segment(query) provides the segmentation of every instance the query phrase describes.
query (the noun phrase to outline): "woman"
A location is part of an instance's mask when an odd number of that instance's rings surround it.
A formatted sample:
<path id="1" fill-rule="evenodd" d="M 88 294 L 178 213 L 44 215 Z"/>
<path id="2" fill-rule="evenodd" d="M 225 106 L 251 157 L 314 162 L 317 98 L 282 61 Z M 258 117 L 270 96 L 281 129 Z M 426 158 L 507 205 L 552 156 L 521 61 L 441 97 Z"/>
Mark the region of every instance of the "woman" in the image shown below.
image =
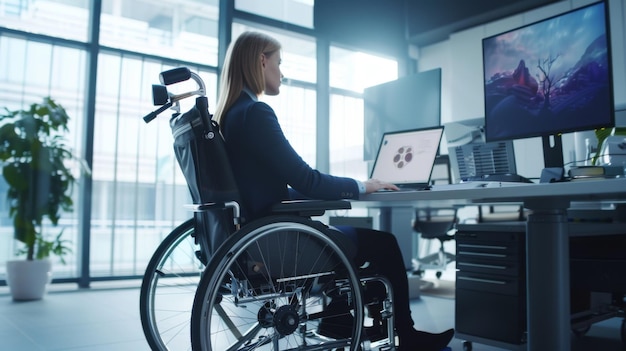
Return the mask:
<path id="1" fill-rule="evenodd" d="M 257 101 L 261 94 L 278 95 L 283 76 L 280 69 L 281 57 L 281 45 L 274 39 L 261 33 L 245 32 L 230 46 L 222 74 L 221 91 L 214 119 L 220 124 L 237 184 L 241 194 L 242 215 L 246 221 L 265 215 L 271 206 L 283 200 L 293 199 L 297 192 L 307 198 L 324 199 L 357 199 L 360 193 L 369 193 L 382 189 L 399 190 L 395 185 L 374 179 L 362 182 L 350 178 L 336 177 L 322 173 L 309 167 L 292 148 L 283 133 L 273 110 L 267 104 Z M 366 229 L 343 227 L 339 229 L 353 239 L 356 245 L 356 264 L 370 263 L 378 273 L 387 277 L 393 285 L 394 295 L 395 324 L 401 350 L 417 349 L 439 351 L 449 343 L 455 332 L 451 329 L 439 334 L 432 334 L 413 329 L 408 293 L 408 283 L 401 252 L 393 234 Z"/>

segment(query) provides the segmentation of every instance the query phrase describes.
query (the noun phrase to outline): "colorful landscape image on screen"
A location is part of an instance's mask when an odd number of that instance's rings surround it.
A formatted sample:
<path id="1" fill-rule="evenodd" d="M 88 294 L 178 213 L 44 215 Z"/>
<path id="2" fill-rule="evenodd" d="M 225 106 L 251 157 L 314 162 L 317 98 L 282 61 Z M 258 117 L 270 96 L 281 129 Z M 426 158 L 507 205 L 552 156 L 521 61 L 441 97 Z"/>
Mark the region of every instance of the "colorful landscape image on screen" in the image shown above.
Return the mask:
<path id="1" fill-rule="evenodd" d="M 587 130 L 614 124 L 610 46 L 607 15 L 604 2 L 600 2 L 504 33 L 483 39 L 484 84 L 485 100 L 485 131 L 487 140 L 504 140 L 557 134 L 567 132 Z"/>

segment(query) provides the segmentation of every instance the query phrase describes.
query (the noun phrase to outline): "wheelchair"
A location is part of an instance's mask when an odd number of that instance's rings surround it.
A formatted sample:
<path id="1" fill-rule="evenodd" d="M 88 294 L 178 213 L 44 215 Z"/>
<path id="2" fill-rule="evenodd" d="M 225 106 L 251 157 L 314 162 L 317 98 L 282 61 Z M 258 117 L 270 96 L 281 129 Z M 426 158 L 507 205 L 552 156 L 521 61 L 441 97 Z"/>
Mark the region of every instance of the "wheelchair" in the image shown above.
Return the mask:
<path id="1" fill-rule="evenodd" d="M 353 261 L 354 248 L 346 237 L 327 225 L 312 218 L 322 216 L 326 211 L 352 208 L 349 201 L 296 200 L 277 203 L 266 217 L 247 222 L 240 216 L 239 197 L 218 125 L 210 118 L 203 80 L 187 68 L 181 67 L 160 73 L 161 85 L 153 85 L 153 104 L 161 107 L 143 118 L 148 123 L 170 107 L 175 111 L 170 120 L 176 157 L 191 192 L 193 217 L 175 229 L 159 246 L 148 265 L 142 283 L 140 297 L 140 314 L 145 337 L 153 350 L 191 349 L 196 350 L 395 350 L 392 289 L 387 279 L 363 268 L 355 267 Z M 193 79 L 200 86 L 197 90 L 177 95 L 168 93 L 166 86 Z M 179 101 L 196 95 L 195 107 L 180 115 Z"/>

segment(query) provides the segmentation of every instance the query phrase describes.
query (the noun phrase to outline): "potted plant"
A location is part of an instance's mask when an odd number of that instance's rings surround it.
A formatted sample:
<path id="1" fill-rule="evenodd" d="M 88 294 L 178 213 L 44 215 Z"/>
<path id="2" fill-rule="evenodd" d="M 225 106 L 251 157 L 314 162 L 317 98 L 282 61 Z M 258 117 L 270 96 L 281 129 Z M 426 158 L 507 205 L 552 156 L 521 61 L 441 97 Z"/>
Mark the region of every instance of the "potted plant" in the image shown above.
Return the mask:
<path id="1" fill-rule="evenodd" d="M 15 300 L 30 300 L 42 298 L 51 275 L 51 264 L 49 258 L 51 254 L 57 255 L 64 264 L 64 256 L 72 251 L 67 241 L 62 239 L 62 232 L 51 235 L 43 232 L 46 218 L 55 227 L 58 223 L 62 212 L 68 212 L 74 210 L 71 194 L 75 180 L 69 162 L 77 160 L 66 144 L 65 135 L 68 131 L 69 117 L 63 107 L 47 96 L 42 103 L 33 103 L 28 109 L 11 111 L 5 108 L 4 113 L 0 112 L 0 162 L 3 177 L 8 186 L 7 197 L 9 208 L 9 215 L 12 220 L 15 239 L 24 244 L 24 248 L 16 253 L 26 255 L 26 260 L 14 260 L 7 262 L 7 282 Z"/>
<path id="2" fill-rule="evenodd" d="M 605 152 L 607 152 L 608 145 L 605 144 L 611 139 L 615 139 L 619 142 L 623 143 L 626 138 L 626 127 L 616 127 L 614 128 L 605 128 L 597 129 L 595 133 L 597 141 L 596 151 L 592 159 L 592 165 L 597 165 L 604 158 L 609 159 L 608 155 L 604 155 Z M 620 152 L 620 158 L 624 158 L 623 152 Z"/>

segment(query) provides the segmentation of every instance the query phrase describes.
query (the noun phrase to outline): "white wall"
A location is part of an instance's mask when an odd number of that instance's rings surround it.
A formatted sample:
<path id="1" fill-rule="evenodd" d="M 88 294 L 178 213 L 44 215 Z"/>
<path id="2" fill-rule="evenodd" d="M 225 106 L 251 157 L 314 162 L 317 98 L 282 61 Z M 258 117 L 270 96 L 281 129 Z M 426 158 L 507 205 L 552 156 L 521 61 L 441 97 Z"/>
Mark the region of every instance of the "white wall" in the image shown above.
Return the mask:
<path id="1" fill-rule="evenodd" d="M 445 41 L 412 50 L 418 55 L 418 72 L 439 67 L 442 68 L 442 123 L 484 116 L 483 72 L 482 61 L 482 39 L 503 32 L 525 25 L 595 2 L 595 0 L 566 0 L 517 15 L 455 33 Z M 615 102 L 617 110 L 626 110 L 626 29 L 626 0 L 609 0 L 613 65 Z M 531 178 L 539 178 L 543 165 L 541 138 L 532 138 L 523 140 L 516 140 L 515 145 L 518 173 Z M 575 159 L 574 146 L 575 133 L 563 134 L 564 162 L 569 162 Z M 444 144 L 441 151 L 448 149 Z M 593 137 L 593 133 L 584 134 Z"/>

